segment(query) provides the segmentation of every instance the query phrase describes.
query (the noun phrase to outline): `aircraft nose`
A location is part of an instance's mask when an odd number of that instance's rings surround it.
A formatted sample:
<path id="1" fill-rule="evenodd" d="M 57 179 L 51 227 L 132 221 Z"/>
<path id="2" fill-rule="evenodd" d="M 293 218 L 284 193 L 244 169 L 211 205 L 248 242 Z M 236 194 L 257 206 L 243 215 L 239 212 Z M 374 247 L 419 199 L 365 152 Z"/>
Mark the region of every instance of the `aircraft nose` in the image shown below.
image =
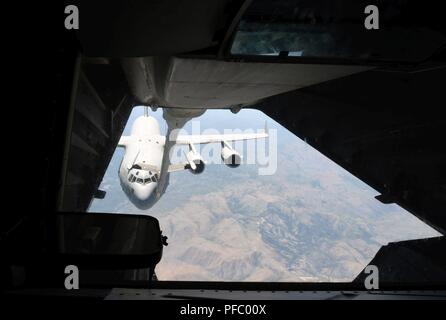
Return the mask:
<path id="1" fill-rule="evenodd" d="M 156 183 L 152 183 L 154 182 L 151 183 L 147 185 L 142 185 L 144 186 L 138 185 L 134 190 L 134 195 L 138 200 L 143 201 L 147 200 L 149 198 L 156 188 Z"/>

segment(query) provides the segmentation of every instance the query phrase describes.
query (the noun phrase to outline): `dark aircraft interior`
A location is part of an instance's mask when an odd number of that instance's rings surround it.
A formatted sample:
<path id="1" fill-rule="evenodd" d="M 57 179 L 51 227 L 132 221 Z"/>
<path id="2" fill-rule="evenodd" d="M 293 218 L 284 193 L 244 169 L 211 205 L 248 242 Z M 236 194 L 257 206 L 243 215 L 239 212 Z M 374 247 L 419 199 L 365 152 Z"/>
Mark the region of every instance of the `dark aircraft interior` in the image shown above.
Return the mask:
<path id="1" fill-rule="evenodd" d="M 8 214 L 2 225 L 2 292 L 11 297 L 54 297 L 92 299 L 166 299 L 336 299 L 446 299 L 446 152 L 445 133 L 446 21 L 439 1 L 424 5 L 419 1 L 375 1 L 380 9 L 380 30 L 364 29 L 364 11 L 367 1 L 350 0 L 330 1 L 316 0 L 115 1 L 111 2 L 72 0 L 64 3 L 79 7 L 80 25 L 78 30 L 66 30 L 63 26 L 64 14 L 61 6 L 56 53 L 51 57 L 56 74 L 52 92 L 52 105 L 47 108 L 47 126 L 44 131 L 37 192 L 39 211 Z M 157 281 L 156 267 L 169 243 L 156 217 L 135 215 L 109 215 L 86 213 L 93 199 L 106 196 L 99 187 L 133 107 L 138 105 L 148 105 L 166 108 L 198 108 L 229 109 L 234 113 L 243 108 L 259 109 L 324 155 L 380 193 L 375 199 L 385 204 L 397 204 L 440 233 L 439 237 L 390 243 L 381 248 L 370 263 L 379 267 L 381 284 L 379 290 L 364 289 L 365 271 L 348 283 L 302 283 Z M 81 271 L 80 290 L 65 290 L 63 269 L 68 265 L 77 265 Z M 295 49 L 289 35 L 299 35 L 301 50 Z M 263 30 L 264 38 L 256 36 L 257 30 Z M 125 239 L 132 238 L 130 247 Z"/>

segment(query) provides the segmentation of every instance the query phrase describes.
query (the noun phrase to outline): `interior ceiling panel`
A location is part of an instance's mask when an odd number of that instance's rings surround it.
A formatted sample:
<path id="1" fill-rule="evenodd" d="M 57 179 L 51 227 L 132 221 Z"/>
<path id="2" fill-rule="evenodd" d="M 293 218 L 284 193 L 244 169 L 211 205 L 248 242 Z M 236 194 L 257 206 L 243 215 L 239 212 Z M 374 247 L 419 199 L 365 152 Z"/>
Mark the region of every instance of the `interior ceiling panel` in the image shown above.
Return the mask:
<path id="1" fill-rule="evenodd" d="M 226 21 L 227 16 L 226 12 L 231 9 L 229 0 L 204 1 L 196 0 L 153 0 L 149 1 L 139 0 L 93 1 L 73 0 L 66 4 L 75 5 L 79 8 L 80 18 L 78 36 L 84 50 L 84 55 L 92 57 L 126 57 L 173 54 L 202 49 L 213 45 Z M 240 5 L 242 1 L 236 2 L 235 6 Z"/>

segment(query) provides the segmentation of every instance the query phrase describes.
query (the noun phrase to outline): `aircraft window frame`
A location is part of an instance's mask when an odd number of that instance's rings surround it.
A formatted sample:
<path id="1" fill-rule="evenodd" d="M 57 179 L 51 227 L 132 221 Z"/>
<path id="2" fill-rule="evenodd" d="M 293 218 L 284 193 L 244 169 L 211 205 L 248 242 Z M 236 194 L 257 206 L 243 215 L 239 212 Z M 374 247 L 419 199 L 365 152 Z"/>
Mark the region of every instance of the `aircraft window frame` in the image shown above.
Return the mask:
<path id="1" fill-rule="evenodd" d="M 136 181 L 137 183 L 142 184 L 143 184 L 143 181 L 145 181 L 141 178 L 137 178 Z"/>

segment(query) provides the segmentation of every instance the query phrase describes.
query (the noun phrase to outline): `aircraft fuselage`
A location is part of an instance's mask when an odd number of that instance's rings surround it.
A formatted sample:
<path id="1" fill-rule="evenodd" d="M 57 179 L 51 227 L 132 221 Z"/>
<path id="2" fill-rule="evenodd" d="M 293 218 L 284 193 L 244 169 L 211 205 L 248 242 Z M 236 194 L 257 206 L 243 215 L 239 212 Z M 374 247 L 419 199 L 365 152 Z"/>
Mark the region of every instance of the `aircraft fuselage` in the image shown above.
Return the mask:
<path id="1" fill-rule="evenodd" d="M 154 117 L 146 116 L 141 116 L 136 119 L 133 124 L 131 130 L 131 134 L 127 138 L 124 154 L 119 170 L 119 176 L 121 187 L 131 202 L 137 207 L 144 210 L 153 206 L 164 192 L 168 184 L 166 180 L 164 190 L 158 190 L 159 175 L 162 163 L 165 141 L 165 137 L 161 135 L 159 125 L 157 121 Z M 167 173 L 165 180 L 169 178 Z"/>

